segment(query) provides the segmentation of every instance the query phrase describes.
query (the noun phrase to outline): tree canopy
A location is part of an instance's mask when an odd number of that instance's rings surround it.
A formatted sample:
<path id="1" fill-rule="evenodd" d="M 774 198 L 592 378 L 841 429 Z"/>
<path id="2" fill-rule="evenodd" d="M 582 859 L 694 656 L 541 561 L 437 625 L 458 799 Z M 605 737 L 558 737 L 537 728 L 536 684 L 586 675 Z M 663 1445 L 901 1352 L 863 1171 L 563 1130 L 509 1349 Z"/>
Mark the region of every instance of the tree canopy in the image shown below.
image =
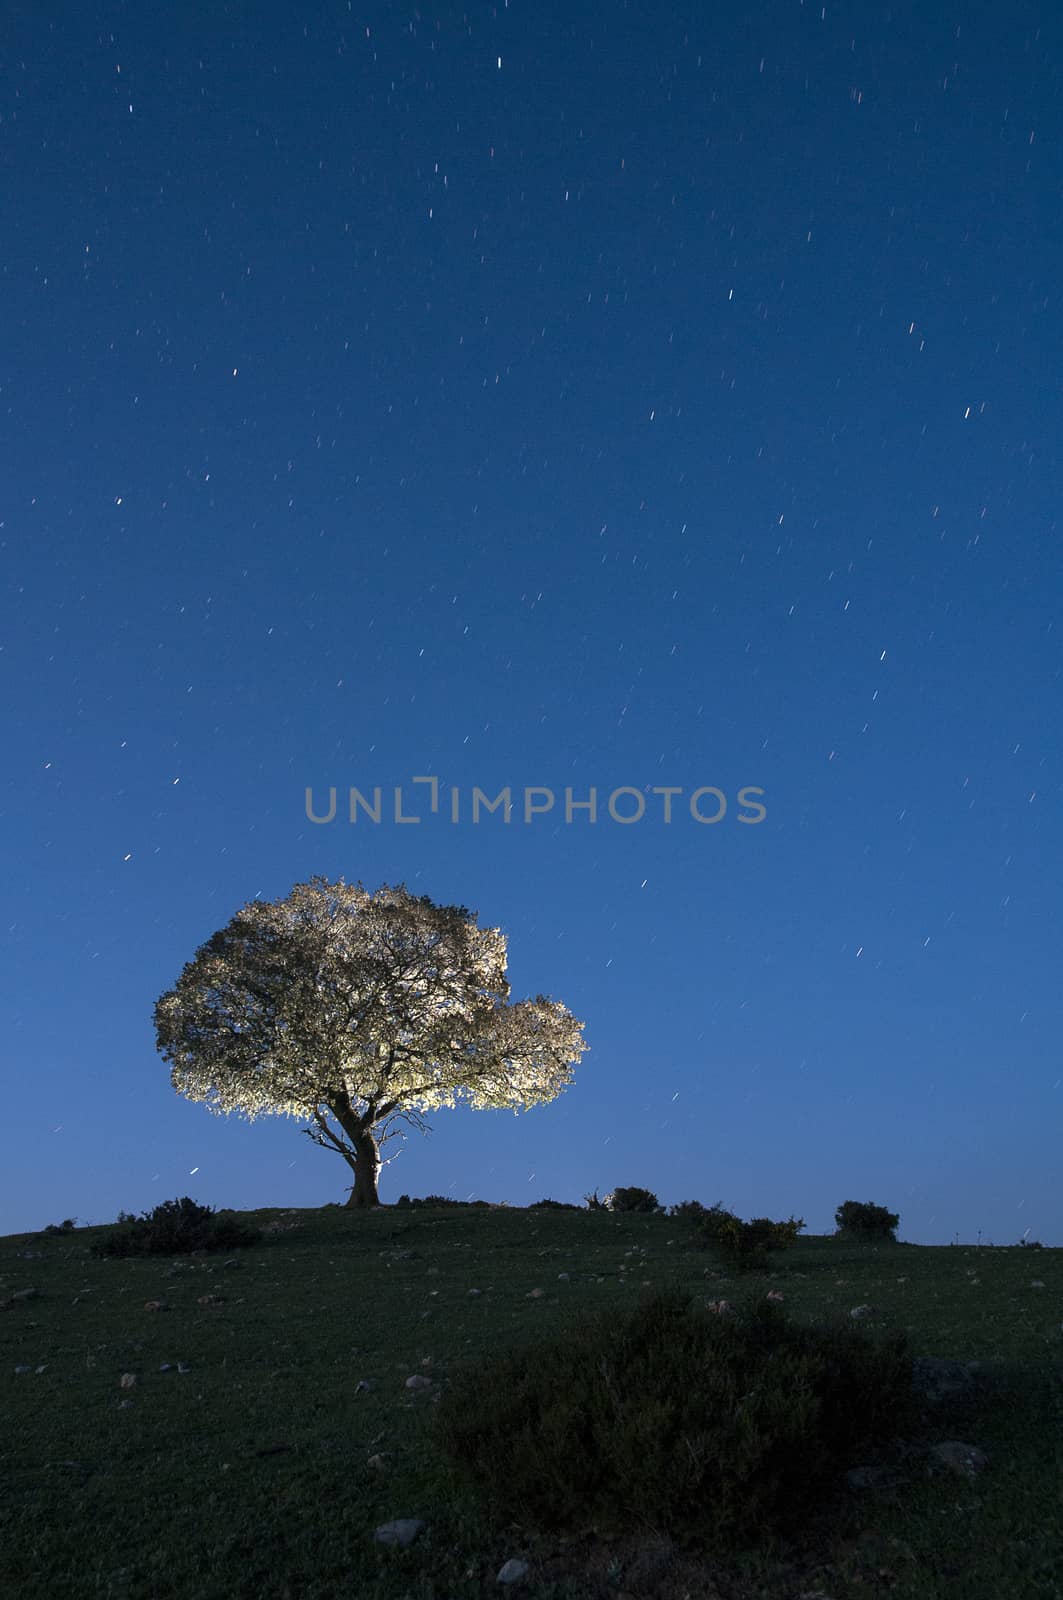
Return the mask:
<path id="1" fill-rule="evenodd" d="M 523 1109 L 555 1099 L 572 1080 L 574 1066 L 584 1051 L 583 1026 L 561 1003 L 543 995 L 511 1002 L 505 934 L 499 928 L 479 928 L 475 912 L 411 895 L 402 884 L 372 891 L 317 876 L 275 902 L 250 901 L 204 944 L 155 1007 L 156 1041 L 176 1091 L 220 1114 L 279 1114 L 308 1119 L 310 1138 L 345 1157 L 354 1172 L 351 1205 L 378 1205 L 379 1147 L 406 1123 L 423 1128 L 423 1113 L 444 1106 Z"/>

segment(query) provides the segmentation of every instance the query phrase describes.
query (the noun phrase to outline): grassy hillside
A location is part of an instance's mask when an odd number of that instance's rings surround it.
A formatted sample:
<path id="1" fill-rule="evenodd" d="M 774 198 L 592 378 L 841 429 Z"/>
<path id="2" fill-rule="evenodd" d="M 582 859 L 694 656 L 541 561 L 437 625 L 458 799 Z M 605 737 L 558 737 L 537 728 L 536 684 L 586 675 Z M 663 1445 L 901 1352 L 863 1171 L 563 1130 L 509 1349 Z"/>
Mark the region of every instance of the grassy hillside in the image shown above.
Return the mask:
<path id="1" fill-rule="evenodd" d="M 691 1226 L 662 1216 L 506 1210 L 383 1210 L 367 1214 L 324 1210 L 244 1214 L 269 1230 L 262 1243 L 231 1258 L 97 1260 L 88 1251 L 104 1229 L 0 1240 L 0 1300 L 32 1288 L 0 1313 L 0 1376 L 6 1421 L 0 1446 L 0 1591 L 31 1600 L 87 1596 L 390 1600 L 462 1600 L 504 1592 L 495 1576 L 508 1557 L 528 1560 L 531 1571 L 512 1591 L 527 1600 L 588 1600 L 603 1596 L 807 1597 L 1061 1596 L 1063 1585 L 1063 1251 L 856 1245 L 810 1238 L 775 1260 L 771 1275 L 729 1280 L 712 1256 L 694 1246 Z M 991 1380 L 982 1396 L 929 1418 L 929 1436 L 977 1444 L 990 1465 L 973 1480 L 916 1470 L 898 1487 L 858 1492 L 842 1483 L 801 1547 L 754 1552 L 724 1564 L 644 1560 L 651 1531 L 633 1527 L 630 1540 L 551 1537 L 549 1530 L 487 1528 L 435 1458 L 428 1437 L 436 1400 L 458 1363 L 558 1331 L 585 1310 L 631 1305 L 644 1285 L 684 1284 L 700 1299 L 781 1293 L 797 1318 L 871 1305 L 870 1325 L 907 1327 L 914 1353 L 981 1361 Z M 373 1529 L 398 1517 L 422 1518 L 426 1528 L 406 1550 L 375 1544 Z M 430 1378 L 429 1388 L 407 1389 L 411 1374 Z"/>

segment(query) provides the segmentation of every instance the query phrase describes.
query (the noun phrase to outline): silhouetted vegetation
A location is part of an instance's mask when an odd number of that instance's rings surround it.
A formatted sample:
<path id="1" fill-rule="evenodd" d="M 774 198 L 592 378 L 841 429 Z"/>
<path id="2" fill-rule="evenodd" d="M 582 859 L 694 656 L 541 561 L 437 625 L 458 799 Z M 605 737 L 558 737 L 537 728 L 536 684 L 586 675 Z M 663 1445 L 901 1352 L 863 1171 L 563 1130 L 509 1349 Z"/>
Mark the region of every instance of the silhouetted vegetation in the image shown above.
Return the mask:
<path id="1" fill-rule="evenodd" d="M 899 1214 L 890 1212 L 887 1208 L 871 1203 L 862 1203 L 850 1200 L 838 1206 L 835 1216 L 838 1233 L 854 1239 L 878 1239 L 895 1240 L 895 1231 L 899 1223 Z"/>
<path id="2" fill-rule="evenodd" d="M 702 1243 L 722 1251 L 730 1266 L 741 1271 L 762 1269 L 767 1265 L 770 1252 L 785 1249 L 793 1244 L 804 1227 L 804 1220 L 791 1217 L 785 1221 L 773 1221 L 767 1218 L 758 1218 L 744 1221 L 717 1202 L 697 1219 L 699 1238 Z"/>
<path id="3" fill-rule="evenodd" d="M 164 1202 L 138 1216 L 122 1211 L 112 1232 L 92 1247 L 92 1253 L 99 1257 L 120 1257 L 181 1254 L 199 1250 L 214 1252 L 248 1246 L 260 1240 L 261 1232 L 248 1226 L 233 1215 L 215 1213 L 212 1207 L 199 1205 L 188 1196 Z"/>
<path id="4" fill-rule="evenodd" d="M 902 1333 L 879 1345 L 850 1325 L 805 1328 L 789 1321 L 778 1306 L 764 1300 L 729 1317 L 706 1315 L 683 1291 L 658 1291 L 631 1312 L 602 1314 L 548 1342 L 491 1358 L 457 1373 L 440 1406 L 435 1427 L 444 1454 L 502 1521 L 529 1519 L 541 1527 L 623 1529 L 634 1517 L 664 1532 L 712 1543 L 746 1540 L 772 1528 L 793 1527 L 825 1482 L 848 1465 L 857 1446 L 897 1431 L 910 1408 L 911 1363 Z"/>

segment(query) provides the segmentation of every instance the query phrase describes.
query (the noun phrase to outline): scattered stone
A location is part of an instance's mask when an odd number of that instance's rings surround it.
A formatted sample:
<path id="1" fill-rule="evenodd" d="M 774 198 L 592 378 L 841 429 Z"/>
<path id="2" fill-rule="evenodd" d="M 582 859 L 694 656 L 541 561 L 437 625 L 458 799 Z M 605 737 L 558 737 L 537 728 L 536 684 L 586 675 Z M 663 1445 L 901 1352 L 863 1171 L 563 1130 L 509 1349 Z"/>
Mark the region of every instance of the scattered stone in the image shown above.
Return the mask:
<path id="1" fill-rule="evenodd" d="M 175 1370 L 173 1364 L 165 1361 L 158 1369 L 160 1373 L 166 1373 Z"/>
<path id="2" fill-rule="evenodd" d="M 125 1390 L 134 1388 L 137 1384 L 137 1375 L 130 1373 L 123 1373 L 120 1378 L 120 1387 Z"/>
<path id="3" fill-rule="evenodd" d="M 375 1379 L 360 1379 L 355 1387 L 355 1394 L 371 1392 L 377 1388 L 379 1382 Z"/>
<path id="4" fill-rule="evenodd" d="M 973 1478 L 986 1468 L 988 1461 L 986 1454 L 977 1447 L 957 1441 L 946 1441 L 933 1446 L 930 1452 L 932 1466 L 936 1465 L 961 1477 Z"/>
<path id="5" fill-rule="evenodd" d="M 496 1581 L 503 1585 L 510 1585 L 520 1582 L 527 1574 L 529 1570 L 528 1562 L 515 1558 L 508 1559 L 498 1572 Z"/>
<path id="6" fill-rule="evenodd" d="M 168 1303 L 158 1300 L 150 1300 L 143 1305 L 146 1312 L 161 1312 L 169 1309 Z"/>
<path id="7" fill-rule="evenodd" d="M 417 1519 L 407 1518 L 394 1520 L 377 1527 L 374 1535 L 376 1542 L 389 1545 L 395 1545 L 404 1548 L 412 1544 L 425 1527 L 424 1521 Z"/>
<path id="8" fill-rule="evenodd" d="M 1043 1281 L 1039 1280 L 1032 1280 L 1029 1286 L 1033 1289 L 1044 1289 L 1045 1285 Z"/>
<path id="9" fill-rule="evenodd" d="M 127 1409 L 132 1407 L 134 1403 L 132 1399 L 127 1398 L 118 1402 L 117 1407 L 119 1409 Z"/>
<path id="10" fill-rule="evenodd" d="M 706 1309 L 713 1314 L 722 1315 L 729 1314 L 732 1310 L 731 1303 L 725 1299 L 710 1301 L 706 1302 Z"/>
<path id="11" fill-rule="evenodd" d="M 178 1373 L 183 1375 L 188 1374 L 191 1370 L 190 1365 L 179 1361 L 177 1368 Z"/>
<path id="12" fill-rule="evenodd" d="M 539 1299 L 544 1297 L 545 1291 L 541 1288 L 535 1288 L 524 1297 L 534 1299 Z"/>
<path id="13" fill-rule="evenodd" d="M 482 1291 L 477 1288 L 472 1288 L 467 1291 L 468 1297 L 481 1297 Z"/>
<path id="14" fill-rule="evenodd" d="M 28 1365 L 16 1365 L 14 1369 L 15 1375 L 20 1375 L 28 1373 L 33 1369 Z"/>
<path id="15" fill-rule="evenodd" d="M 857 1306 L 851 1309 L 849 1313 L 850 1318 L 854 1320 L 859 1320 L 867 1317 L 872 1314 L 872 1307 L 866 1304 Z"/>
<path id="16" fill-rule="evenodd" d="M 223 1263 L 223 1269 L 229 1269 L 240 1268 L 242 1264 L 238 1258 L 228 1258 Z"/>
<path id="17" fill-rule="evenodd" d="M 780 1303 L 784 1301 L 784 1295 L 781 1291 L 771 1290 L 766 1294 L 766 1299 L 771 1302 Z"/>
<path id="18" fill-rule="evenodd" d="M 935 1404 L 954 1399 L 967 1398 L 975 1388 L 975 1374 L 980 1370 L 977 1363 L 964 1364 L 953 1359 L 933 1357 L 915 1357 L 912 1366 L 912 1387 L 924 1399 Z"/>
<path id="19" fill-rule="evenodd" d="M 427 1376 L 416 1374 L 409 1377 L 405 1380 L 405 1388 L 412 1390 L 423 1390 L 431 1387 L 431 1381 Z"/>
<path id="20" fill-rule="evenodd" d="M 197 1298 L 197 1304 L 206 1307 L 217 1307 L 224 1303 L 223 1297 L 212 1294 L 206 1294 Z"/>
<path id="21" fill-rule="evenodd" d="M 558 1274 L 558 1281 L 565 1282 L 570 1281 L 571 1275 L 567 1272 L 562 1272 Z"/>
<path id="22" fill-rule="evenodd" d="M 845 1477 L 848 1487 L 857 1491 L 865 1491 L 886 1486 L 893 1481 L 892 1476 L 885 1467 L 874 1465 L 866 1465 L 853 1468 L 846 1472 Z"/>
<path id="23" fill-rule="evenodd" d="M 35 1369 L 35 1374 L 39 1375 L 47 1370 L 47 1364 L 39 1364 Z"/>
<path id="24" fill-rule="evenodd" d="M 387 1457 L 386 1453 L 376 1453 L 367 1457 L 367 1465 L 375 1469 L 380 1470 L 385 1468 L 387 1461 Z"/>

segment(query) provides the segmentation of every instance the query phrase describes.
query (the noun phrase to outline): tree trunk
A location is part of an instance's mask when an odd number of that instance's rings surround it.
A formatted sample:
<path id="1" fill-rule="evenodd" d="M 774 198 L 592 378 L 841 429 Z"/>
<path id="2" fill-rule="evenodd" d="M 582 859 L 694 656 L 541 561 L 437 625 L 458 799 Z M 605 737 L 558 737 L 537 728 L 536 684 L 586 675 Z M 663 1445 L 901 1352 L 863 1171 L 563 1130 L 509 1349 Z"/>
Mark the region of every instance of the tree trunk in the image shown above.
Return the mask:
<path id="1" fill-rule="evenodd" d="M 381 1162 L 377 1143 L 371 1130 L 366 1128 L 352 1137 L 355 1150 L 354 1179 L 346 1206 L 356 1208 L 370 1208 L 379 1206 L 378 1183 Z"/>

